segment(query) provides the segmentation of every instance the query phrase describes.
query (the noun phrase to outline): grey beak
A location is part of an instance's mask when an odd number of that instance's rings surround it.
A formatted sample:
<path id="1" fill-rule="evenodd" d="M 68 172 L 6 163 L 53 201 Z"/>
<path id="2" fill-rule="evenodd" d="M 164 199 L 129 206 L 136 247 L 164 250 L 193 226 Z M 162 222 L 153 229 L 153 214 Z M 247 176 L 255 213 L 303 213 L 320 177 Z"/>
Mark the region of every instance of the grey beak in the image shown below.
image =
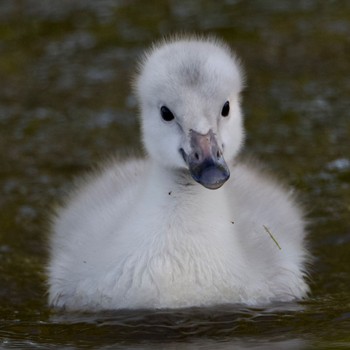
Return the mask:
<path id="1" fill-rule="evenodd" d="M 218 189 L 229 179 L 230 173 L 229 169 L 223 157 L 222 152 L 218 144 L 214 134 L 211 129 L 205 136 L 193 130 L 190 130 L 190 136 L 191 152 L 188 156 L 182 149 L 181 152 L 185 160 L 189 167 L 190 172 L 193 179 L 208 189 Z"/>

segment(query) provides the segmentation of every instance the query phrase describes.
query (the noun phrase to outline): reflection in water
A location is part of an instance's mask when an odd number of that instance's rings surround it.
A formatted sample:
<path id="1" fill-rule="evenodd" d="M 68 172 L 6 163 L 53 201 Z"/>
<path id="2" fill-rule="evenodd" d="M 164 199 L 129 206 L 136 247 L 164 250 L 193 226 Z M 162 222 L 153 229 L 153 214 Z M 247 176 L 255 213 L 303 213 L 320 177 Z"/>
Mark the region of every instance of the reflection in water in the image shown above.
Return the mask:
<path id="1" fill-rule="evenodd" d="M 171 348 L 286 348 L 350 346 L 350 318 L 350 229 L 349 220 L 350 206 L 349 101 L 350 85 L 348 51 L 350 3 L 338 1 L 227 1 L 223 2 L 163 1 L 145 3 L 118 1 L 66 0 L 51 2 L 26 0 L 10 1 L 0 1 L 0 190 L 0 348 L 74 348 L 78 347 Z M 69 187 L 72 179 L 106 156 L 132 148 L 139 150 L 135 102 L 128 83 L 137 57 L 152 40 L 178 30 L 217 34 L 233 45 L 242 58 L 247 72 L 247 87 L 243 104 L 248 132 L 247 148 L 293 184 L 301 193 L 310 212 L 310 243 L 316 257 L 312 275 L 313 294 L 311 299 L 290 309 L 239 310 L 232 308 L 219 308 L 179 314 L 170 312 L 138 313 L 123 312 L 112 315 L 76 315 L 52 312 L 46 306 L 45 266 L 48 207 L 56 202 Z"/>
<path id="2" fill-rule="evenodd" d="M 137 350 L 150 349 L 161 350 L 165 349 L 170 350 L 190 350 L 205 349 L 209 350 L 213 349 L 222 350 L 227 350 L 231 349 L 240 350 L 250 349 L 261 350 L 270 350 L 281 349 L 292 350 L 297 349 L 299 350 L 306 349 L 307 341 L 296 339 L 281 341 L 268 340 L 264 341 L 252 339 L 242 340 L 231 340 L 222 342 L 199 339 L 191 343 L 163 343 L 148 345 L 140 345 L 132 346 L 128 345 L 125 349 L 133 349 Z M 115 343 L 114 345 L 102 347 L 103 350 L 115 349 Z M 123 347 L 119 348 L 123 350 Z"/>
<path id="3" fill-rule="evenodd" d="M 222 342 L 199 339 L 189 343 L 153 343 L 151 344 L 125 345 L 118 343 L 99 347 L 99 349 L 104 350 L 120 349 L 121 350 L 161 350 L 165 349 L 170 350 L 176 349 L 177 350 L 189 350 L 206 349 L 210 350 L 214 349 L 221 350 L 227 350 L 231 349 L 240 350 L 250 349 L 259 350 L 266 350 L 283 349 L 290 350 L 299 349 L 297 350 L 307 349 L 307 341 L 296 339 L 281 341 L 267 340 L 265 341 L 250 339 L 246 341 L 240 340 L 235 341 L 233 340 Z M 40 345 L 29 341 L 22 341 L 18 342 L 14 341 L 4 341 L 2 345 L 1 349 L 46 349 L 44 350 L 56 349 L 57 347 L 48 343 Z M 68 346 L 63 348 L 68 350 L 76 348 Z"/>

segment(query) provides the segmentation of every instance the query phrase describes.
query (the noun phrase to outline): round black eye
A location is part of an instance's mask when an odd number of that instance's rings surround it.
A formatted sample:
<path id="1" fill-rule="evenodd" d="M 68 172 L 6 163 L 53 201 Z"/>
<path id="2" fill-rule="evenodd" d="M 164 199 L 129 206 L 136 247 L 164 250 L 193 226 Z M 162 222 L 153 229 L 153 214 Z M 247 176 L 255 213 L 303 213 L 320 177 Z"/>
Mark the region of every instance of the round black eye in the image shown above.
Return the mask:
<path id="1" fill-rule="evenodd" d="M 162 120 L 168 121 L 168 122 L 173 120 L 175 118 L 173 114 L 166 106 L 162 106 L 160 110 L 161 116 L 164 119 Z"/>
<path id="2" fill-rule="evenodd" d="M 222 109 L 221 114 L 223 117 L 227 117 L 229 114 L 230 108 L 229 101 L 226 101 Z"/>

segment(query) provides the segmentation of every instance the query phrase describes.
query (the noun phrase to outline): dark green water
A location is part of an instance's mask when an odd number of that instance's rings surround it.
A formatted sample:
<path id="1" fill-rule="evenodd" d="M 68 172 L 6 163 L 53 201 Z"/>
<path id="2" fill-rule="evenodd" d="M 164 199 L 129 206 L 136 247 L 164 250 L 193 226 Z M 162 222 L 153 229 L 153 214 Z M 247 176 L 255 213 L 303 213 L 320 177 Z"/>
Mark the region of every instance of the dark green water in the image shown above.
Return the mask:
<path id="1" fill-rule="evenodd" d="M 18 348 L 67 349 L 84 348 L 117 349 L 341 349 L 350 348 L 350 53 L 350 1 L 295 0 L 256 1 L 147 1 L 39 0 L 1 0 L 0 8 L 0 349 Z M 242 58 L 246 69 L 248 86 L 244 95 L 244 106 L 248 136 L 246 150 L 262 159 L 275 172 L 298 189 L 309 211 L 310 225 L 310 245 L 315 257 L 312 272 L 312 294 L 306 302 L 256 309 L 237 307 L 154 312 L 149 311 L 90 314 L 73 314 L 52 311 L 47 307 L 44 269 L 46 260 L 47 219 L 49 209 L 69 186 L 72 179 L 106 156 L 140 146 L 137 124 L 137 109 L 128 83 L 135 70 L 135 61 L 145 47 L 160 36 L 180 31 L 216 34 L 229 42 Z"/>

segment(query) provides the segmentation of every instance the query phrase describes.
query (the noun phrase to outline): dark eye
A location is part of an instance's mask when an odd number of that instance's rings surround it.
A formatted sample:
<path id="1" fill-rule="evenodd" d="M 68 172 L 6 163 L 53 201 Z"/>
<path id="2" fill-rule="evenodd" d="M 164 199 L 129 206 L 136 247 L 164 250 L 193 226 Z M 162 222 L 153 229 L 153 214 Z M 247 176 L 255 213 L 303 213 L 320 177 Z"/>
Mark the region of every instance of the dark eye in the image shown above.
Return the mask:
<path id="1" fill-rule="evenodd" d="M 173 120 L 175 118 L 173 114 L 166 106 L 162 106 L 160 110 L 161 115 L 163 119 L 164 120 L 168 122 Z"/>
<path id="2" fill-rule="evenodd" d="M 230 108 L 229 101 L 226 101 L 222 109 L 221 114 L 223 117 L 227 117 L 229 114 Z"/>

